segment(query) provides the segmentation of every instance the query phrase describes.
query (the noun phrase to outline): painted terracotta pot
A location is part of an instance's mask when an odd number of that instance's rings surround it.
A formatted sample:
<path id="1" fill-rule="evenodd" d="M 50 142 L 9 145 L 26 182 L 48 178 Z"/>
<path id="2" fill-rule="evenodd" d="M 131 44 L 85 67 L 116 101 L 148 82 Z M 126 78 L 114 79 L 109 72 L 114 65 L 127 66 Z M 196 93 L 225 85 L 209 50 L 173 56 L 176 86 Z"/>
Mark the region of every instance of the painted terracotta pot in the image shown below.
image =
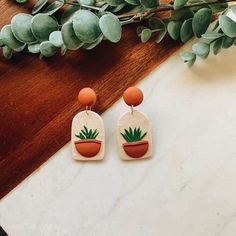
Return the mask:
<path id="1" fill-rule="evenodd" d="M 99 152 L 101 148 L 101 141 L 92 139 L 88 139 L 84 140 L 81 140 L 75 141 L 75 146 L 77 151 L 83 156 L 89 158 L 96 156 Z"/>
<path id="2" fill-rule="evenodd" d="M 145 155 L 148 150 L 149 145 L 148 141 L 143 140 L 143 141 L 132 142 L 126 143 L 123 144 L 123 148 L 127 155 L 133 158 L 140 158 Z"/>

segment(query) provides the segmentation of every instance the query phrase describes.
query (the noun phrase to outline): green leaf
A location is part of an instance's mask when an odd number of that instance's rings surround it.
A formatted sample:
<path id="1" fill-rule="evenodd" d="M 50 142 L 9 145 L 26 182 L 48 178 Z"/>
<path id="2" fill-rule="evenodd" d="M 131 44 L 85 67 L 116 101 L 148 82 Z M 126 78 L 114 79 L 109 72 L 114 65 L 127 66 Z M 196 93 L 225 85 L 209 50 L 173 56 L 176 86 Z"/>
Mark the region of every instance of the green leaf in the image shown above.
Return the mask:
<path id="1" fill-rule="evenodd" d="M 182 9 L 174 10 L 171 12 L 171 19 L 173 20 L 177 20 L 175 21 L 182 20 L 180 21 L 186 20 L 193 17 L 194 16 L 194 12 L 191 9 L 187 8 L 180 8 Z"/>
<path id="2" fill-rule="evenodd" d="M 47 4 L 48 0 L 38 0 L 36 4 L 34 6 L 32 12 L 32 14 L 36 14 L 37 13 Z"/>
<path id="3" fill-rule="evenodd" d="M 70 21 L 72 22 L 72 18 L 74 14 L 79 8 L 78 6 L 68 6 L 70 7 L 66 8 L 66 10 L 62 13 L 60 21 L 62 25 L 63 24 L 64 24 Z"/>
<path id="4" fill-rule="evenodd" d="M 227 36 L 232 37 L 230 38 L 236 37 L 236 21 L 235 23 L 232 19 L 225 15 L 221 15 L 220 17 L 219 15 L 219 23 L 222 30 Z"/>
<path id="5" fill-rule="evenodd" d="M 73 17 L 73 28 L 76 35 L 81 41 L 87 43 L 91 43 L 97 40 L 100 35 L 101 35 L 101 31 L 99 27 L 99 19 L 95 14 L 90 11 L 86 10 L 80 10 L 76 12 Z"/>
<path id="6" fill-rule="evenodd" d="M 1 49 L 3 49 L 3 55 L 7 60 L 11 59 L 11 58 L 13 54 L 13 50 L 7 46 L 5 46 Z"/>
<path id="7" fill-rule="evenodd" d="M 0 47 L 3 47 L 4 45 L 3 40 L 2 42 L 1 30 L 0 33 Z"/>
<path id="8" fill-rule="evenodd" d="M 223 36 L 223 34 L 215 32 L 208 32 L 204 34 L 203 33 L 202 38 L 209 40 L 214 40 L 219 38 Z"/>
<path id="9" fill-rule="evenodd" d="M 125 2 L 122 0 L 105 0 L 105 2 L 109 4 L 111 6 L 117 6 Z"/>
<path id="10" fill-rule="evenodd" d="M 61 36 L 61 31 L 55 31 L 51 33 L 49 37 L 49 41 L 56 47 L 61 47 L 63 45 L 62 34 Z"/>
<path id="11" fill-rule="evenodd" d="M 234 6 L 231 6 L 231 9 L 234 15 L 236 16 L 236 5 L 232 5 Z"/>
<path id="12" fill-rule="evenodd" d="M 67 23 L 63 25 L 61 30 L 62 36 L 63 41 L 66 47 L 67 48 L 71 50 L 76 50 L 81 47 L 83 46 L 83 42 L 81 40 L 77 39 L 79 38 L 75 35 L 72 23 Z"/>
<path id="13" fill-rule="evenodd" d="M 228 4 L 225 2 L 221 2 L 223 3 L 213 4 L 209 4 L 210 9 L 212 10 L 213 14 L 224 11 L 224 10 L 228 8 Z M 210 1 L 204 1 L 207 2 L 212 2 L 212 0 L 208 0 Z"/>
<path id="14" fill-rule="evenodd" d="M 182 54 L 181 52 L 181 57 L 185 63 L 186 62 L 187 62 L 192 60 L 196 58 L 196 55 L 194 53 L 190 52 L 183 52 Z"/>
<path id="15" fill-rule="evenodd" d="M 54 31 L 58 30 L 58 24 L 55 19 L 54 19 L 50 16 L 43 14 L 37 14 L 32 18 L 31 25 L 31 29 L 35 38 L 39 40 L 40 41 L 46 41 L 49 39 L 49 35 Z"/>
<path id="16" fill-rule="evenodd" d="M 121 24 L 117 16 L 114 15 L 110 13 L 108 14 L 104 14 L 99 20 L 99 25 L 102 32 L 105 37 L 110 41 L 114 43 L 118 42 L 121 38 L 121 33 L 122 29 L 121 28 Z"/>
<path id="17" fill-rule="evenodd" d="M 126 0 L 124 1 L 132 5 L 139 5 L 140 4 L 139 0 Z"/>
<path id="18" fill-rule="evenodd" d="M 180 37 L 182 42 L 184 43 L 188 41 L 193 35 L 192 24 L 192 19 L 188 19 L 184 21 L 181 27 L 180 32 Z"/>
<path id="19" fill-rule="evenodd" d="M 138 26 L 136 30 L 137 35 L 140 37 L 142 32 L 144 29 L 149 29 L 146 27 L 142 26 Z"/>
<path id="20" fill-rule="evenodd" d="M 151 17 L 148 21 L 148 23 L 151 29 L 164 29 L 165 27 L 165 26 L 164 22 L 160 19 L 156 17 Z"/>
<path id="21" fill-rule="evenodd" d="M 28 51 L 31 53 L 39 53 L 40 51 L 40 44 L 38 43 L 34 43 L 36 44 L 29 44 L 28 47 Z"/>
<path id="22" fill-rule="evenodd" d="M 86 50 L 91 50 L 92 49 L 102 42 L 103 38 L 104 38 L 102 34 L 95 42 L 91 43 L 85 43 L 83 44 L 83 48 L 88 49 Z"/>
<path id="23" fill-rule="evenodd" d="M 176 40 L 178 39 L 180 35 L 180 31 L 182 23 L 179 21 L 170 21 L 167 26 L 167 30 L 169 34 L 172 39 Z"/>
<path id="24" fill-rule="evenodd" d="M 94 6 L 96 2 L 95 0 L 77 0 L 78 2 L 78 3 L 89 6 Z"/>
<path id="25" fill-rule="evenodd" d="M 146 8 L 153 8 L 159 6 L 159 0 L 140 0 L 141 5 L 145 7 Z"/>
<path id="26" fill-rule="evenodd" d="M 196 56 L 194 59 L 188 61 L 187 64 L 189 68 L 193 66 L 196 60 Z"/>
<path id="27" fill-rule="evenodd" d="M 234 38 L 233 38 L 226 36 L 224 38 L 223 36 L 222 48 L 228 48 L 232 46 L 234 42 Z"/>
<path id="28" fill-rule="evenodd" d="M 16 2 L 21 3 L 25 3 L 29 0 L 16 0 Z"/>
<path id="29" fill-rule="evenodd" d="M 199 56 L 203 58 L 206 58 L 208 56 L 210 49 L 210 45 L 206 43 L 200 42 L 193 44 L 192 47 L 193 52 Z"/>
<path id="30" fill-rule="evenodd" d="M 174 8 L 175 10 L 178 9 L 182 8 L 188 1 L 189 0 L 175 0 L 174 3 Z"/>
<path id="31" fill-rule="evenodd" d="M 31 21 L 33 17 L 31 15 L 23 13 L 19 13 L 12 18 L 11 23 L 11 28 L 14 35 L 18 40 L 24 43 L 31 43 L 36 41 L 36 40 L 31 30 Z"/>
<path id="32" fill-rule="evenodd" d="M 143 134 L 138 141 L 143 139 L 147 134 L 147 132 Z"/>
<path id="33" fill-rule="evenodd" d="M 150 29 L 146 28 L 147 29 L 142 30 L 141 35 L 141 40 L 144 44 L 146 42 L 151 38 L 152 32 Z"/>
<path id="34" fill-rule="evenodd" d="M 20 47 L 24 45 L 25 44 L 16 39 L 11 29 L 11 25 L 6 25 L 2 28 L 1 33 L 1 39 L 2 43 L 12 49 L 15 49 Z"/>
<path id="35" fill-rule="evenodd" d="M 213 51 L 214 55 L 217 55 L 220 51 L 222 46 L 223 38 L 220 38 L 216 40 L 213 44 Z"/>
<path id="36" fill-rule="evenodd" d="M 212 10 L 207 8 L 202 8 L 195 14 L 193 18 L 192 25 L 193 31 L 196 37 L 200 38 L 202 34 L 204 34 L 206 31 L 211 21 L 212 14 Z"/>
<path id="37" fill-rule="evenodd" d="M 158 36 L 155 41 L 157 42 L 155 43 L 160 43 L 165 36 L 167 32 L 167 31 L 165 28 L 164 30 L 159 32 Z"/>
<path id="38" fill-rule="evenodd" d="M 24 45 L 18 48 L 17 48 L 13 50 L 17 52 L 21 52 L 25 49 L 26 45 L 25 43 Z"/>
<path id="39" fill-rule="evenodd" d="M 60 9 L 64 4 L 64 0 L 57 0 L 53 2 L 41 13 L 43 13 L 49 15 L 51 15 Z"/>
<path id="40" fill-rule="evenodd" d="M 40 51 L 42 55 L 46 57 L 50 57 L 54 55 L 55 54 L 57 49 L 51 42 L 47 41 L 43 42 L 40 45 Z"/>

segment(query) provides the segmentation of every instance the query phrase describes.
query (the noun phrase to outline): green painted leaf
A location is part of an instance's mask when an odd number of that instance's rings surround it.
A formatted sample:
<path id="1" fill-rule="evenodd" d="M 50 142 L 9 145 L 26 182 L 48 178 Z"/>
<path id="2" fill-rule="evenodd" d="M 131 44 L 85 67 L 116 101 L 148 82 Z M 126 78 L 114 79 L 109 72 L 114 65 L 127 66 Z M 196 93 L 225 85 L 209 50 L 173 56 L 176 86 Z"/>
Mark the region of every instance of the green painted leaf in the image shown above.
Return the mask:
<path id="1" fill-rule="evenodd" d="M 117 16 L 114 15 L 110 13 L 109 14 L 105 14 L 100 18 L 99 23 L 100 28 L 104 36 L 110 41 L 115 43 L 118 42 L 121 38 L 121 30 L 122 32 L 121 24 Z"/>
<path id="2" fill-rule="evenodd" d="M 210 40 L 213 40 L 221 37 L 224 35 L 222 33 L 212 32 L 208 32 L 204 34 L 203 33 L 202 38 Z"/>
<path id="3" fill-rule="evenodd" d="M 79 8 L 78 6 L 70 6 L 62 13 L 60 21 L 62 25 L 63 24 L 64 24 L 70 21 L 72 22 L 72 18 L 74 14 Z"/>
<path id="4" fill-rule="evenodd" d="M 78 3 L 89 6 L 94 6 L 96 2 L 95 0 L 77 0 L 78 2 Z"/>
<path id="5" fill-rule="evenodd" d="M 180 37 L 182 42 L 184 43 L 188 41 L 193 35 L 192 24 L 192 19 L 188 19 L 184 21 L 181 27 L 180 32 Z"/>
<path id="6" fill-rule="evenodd" d="M 11 23 L 11 28 L 14 35 L 18 40 L 24 43 L 31 43 L 36 41 L 36 40 L 31 30 L 31 21 L 33 17 L 31 15 L 23 13 L 19 13 L 12 18 Z"/>
<path id="7" fill-rule="evenodd" d="M 192 47 L 193 52 L 199 56 L 203 58 L 206 58 L 208 56 L 210 49 L 210 45 L 206 43 L 200 42 L 193 44 Z"/>
<path id="8" fill-rule="evenodd" d="M 90 11 L 86 10 L 80 10 L 76 12 L 73 17 L 73 25 L 74 31 L 77 37 L 83 42 L 87 43 L 91 43 L 97 40 L 100 35 L 101 35 L 101 31 L 99 25 L 99 19 L 95 14 Z"/>
<path id="9" fill-rule="evenodd" d="M 223 36 L 222 48 L 228 48 L 232 46 L 234 42 L 234 38 L 233 38 L 226 36 L 224 38 Z"/>
<path id="10" fill-rule="evenodd" d="M 28 50 L 30 53 L 34 53 L 35 54 L 40 52 L 40 44 L 38 43 L 34 43 L 36 44 L 29 44 L 28 46 Z"/>
<path id="11" fill-rule="evenodd" d="M 49 37 L 49 41 L 56 47 L 61 47 L 63 44 L 62 36 L 61 31 L 55 31 L 51 33 Z"/>
<path id="12" fill-rule="evenodd" d="M 236 37 L 236 21 L 235 23 L 232 19 L 225 15 L 221 15 L 220 17 L 219 15 L 219 23 L 222 30 L 227 36 L 232 37 L 230 38 Z"/>
<path id="13" fill-rule="evenodd" d="M 202 37 L 200 36 L 205 33 L 211 21 L 212 14 L 212 10 L 208 8 L 202 8 L 195 14 L 193 18 L 192 25 L 193 31 L 196 37 L 197 36 L 198 38 Z"/>
<path id="14" fill-rule="evenodd" d="M 141 35 L 141 41 L 144 43 L 148 41 L 151 37 L 152 35 L 152 31 L 150 29 L 146 28 L 147 29 L 142 30 Z"/>
<path id="15" fill-rule="evenodd" d="M 182 54 L 181 52 L 181 57 L 185 63 L 186 62 L 187 62 L 192 60 L 196 58 L 196 54 L 195 54 L 191 52 L 183 52 Z"/>
<path id="16" fill-rule="evenodd" d="M 31 29 L 35 38 L 39 40 L 40 41 L 46 41 L 49 39 L 49 35 L 54 31 L 58 30 L 58 24 L 55 19 L 50 16 L 43 14 L 37 14 L 32 18 L 31 25 Z"/>
<path id="17" fill-rule="evenodd" d="M 170 21 L 167 26 L 167 30 L 169 34 L 172 39 L 176 40 L 178 39 L 180 35 L 180 31 L 182 23 L 179 21 Z"/>
<path id="18" fill-rule="evenodd" d="M 81 47 L 83 46 L 83 42 L 81 40 L 77 39 L 79 38 L 75 35 L 72 23 L 68 23 L 64 24 L 61 30 L 62 34 L 62 38 L 64 43 L 66 47 L 67 48 L 71 50 L 76 50 Z"/>
<path id="19" fill-rule="evenodd" d="M 8 59 L 7 60 L 11 59 L 11 58 L 13 54 L 13 50 L 7 46 L 5 46 L 1 49 L 3 50 L 3 54 L 4 58 Z"/>
<path id="20" fill-rule="evenodd" d="M 146 8 L 153 8 L 159 6 L 159 0 L 140 0 L 141 5 L 145 7 Z"/>
<path id="21" fill-rule="evenodd" d="M 38 0 L 36 4 L 34 6 L 32 12 L 32 14 L 36 14 L 37 13 L 47 4 L 48 0 Z"/>
<path id="22" fill-rule="evenodd" d="M 183 7 L 188 1 L 189 0 L 175 0 L 174 3 L 174 9 L 179 9 Z"/>
<path id="23" fill-rule="evenodd" d="M 105 0 L 105 2 L 109 4 L 111 6 L 117 6 L 125 2 L 122 0 Z"/>
<path id="24" fill-rule="evenodd" d="M 44 9 L 42 13 L 49 15 L 53 14 L 54 13 L 60 9 L 64 4 L 64 0 L 57 0 L 53 2 L 48 6 L 47 5 L 46 9 Z"/>
<path id="25" fill-rule="evenodd" d="M 50 42 L 48 41 L 44 41 L 46 42 L 42 42 L 40 45 L 40 50 L 41 54 L 45 57 L 49 57 L 53 56 L 56 52 L 57 48 Z"/>
<path id="26" fill-rule="evenodd" d="M 214 55 L 217 55 L 220 51 L 222 47 L 223 38 L 220 38 L 216 40 L 213 44 L 213 51 Z"/>
<path id="27" fill-rule="evenodd" d="M 165 29 L 165 25 L 163 21 L 160 19 L 156 17 L 151 17 L 148 21 L 149 27 L 152 29 Z"/>
<path id="28" fill-rule="evenodd" d="M 24 45 L 25 44 L 16 39 L 11 29 L 11 25 L 6 25 L 2 28 L 1 33 L 1 39 L 2 43 L 12 49 L 15 49 L 20 47 Z"/>

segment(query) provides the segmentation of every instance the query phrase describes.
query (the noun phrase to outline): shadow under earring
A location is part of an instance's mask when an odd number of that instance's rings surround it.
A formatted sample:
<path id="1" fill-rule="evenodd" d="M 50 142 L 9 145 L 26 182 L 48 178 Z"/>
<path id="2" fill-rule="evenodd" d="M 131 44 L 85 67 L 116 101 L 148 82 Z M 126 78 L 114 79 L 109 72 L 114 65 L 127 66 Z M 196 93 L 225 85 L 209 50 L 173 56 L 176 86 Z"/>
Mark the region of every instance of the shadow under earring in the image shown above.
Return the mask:
<path id="1" fill-rule="evenodd" d="M 123 93 L 123 98 L 126 104 L 130 106 L 131 111 L 127 112 L 121 116 L 118 122 L 118 143 L 120 155 L 121 159 L 126 160 L 134 160 L 147 158 L 151 156 L 152 152 L 152 140 L 149 120 L 145 114 L 133 108 L 142 103 L 143 99 L 143 93 L 139 88 L 135 87 L 130 87 Z"/>
<path id="2" fill-rule="evenodd" d="M 78 99 L 80 103 L 86 107 L 86 110 L 80 112 L 73 118 L 71 132 L 72 157 L 76 160 L 86 161 L 101 160 L 104 158 L 105 148 L 105 134 L 103 121 L 100 115 L 95 112 L 91 111 L 91 107 L 95 104 L 97 97 L 95 91 L 90 88 L 84 88 L 79 92 Z"/>

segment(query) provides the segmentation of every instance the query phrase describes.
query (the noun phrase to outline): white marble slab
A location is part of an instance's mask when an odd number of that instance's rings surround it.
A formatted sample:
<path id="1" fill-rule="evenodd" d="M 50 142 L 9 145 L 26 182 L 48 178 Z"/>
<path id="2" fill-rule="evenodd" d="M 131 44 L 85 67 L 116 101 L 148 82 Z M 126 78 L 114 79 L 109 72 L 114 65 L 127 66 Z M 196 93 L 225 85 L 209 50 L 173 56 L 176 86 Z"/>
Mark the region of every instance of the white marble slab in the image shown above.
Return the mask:
<path id="1" fill-rule="evenodd" d="M 212 56 L 206 61 L 199 60 L 190 71 L 180 60 L 178 52 L 138 84 L 145 94 L 145 100 L 139 109 L 148 114 L 152 123 L 154 156 L 150 159 L 133 162 L 126 162 L 119 159 L 116 143 L 116 122 L 121 113 L 128 109 L 122 101 L 118 101 L 113 107 L 103 114 L 106 130 L 107 151 L 104 161 L 99 163 L 83 163 L 74 161 L 71 156 L 69 143 L 58 152 L 37 171 L 24 181 L 0 202 L 0 223 L 10 236 L 63 236 L 182 236 L 236 236 L 236 71 L 235 67 L 236 47 L 224 51 L 217 57 Z M 189 48 L 191 44 L 186 44 L 185 49 Z"/>

